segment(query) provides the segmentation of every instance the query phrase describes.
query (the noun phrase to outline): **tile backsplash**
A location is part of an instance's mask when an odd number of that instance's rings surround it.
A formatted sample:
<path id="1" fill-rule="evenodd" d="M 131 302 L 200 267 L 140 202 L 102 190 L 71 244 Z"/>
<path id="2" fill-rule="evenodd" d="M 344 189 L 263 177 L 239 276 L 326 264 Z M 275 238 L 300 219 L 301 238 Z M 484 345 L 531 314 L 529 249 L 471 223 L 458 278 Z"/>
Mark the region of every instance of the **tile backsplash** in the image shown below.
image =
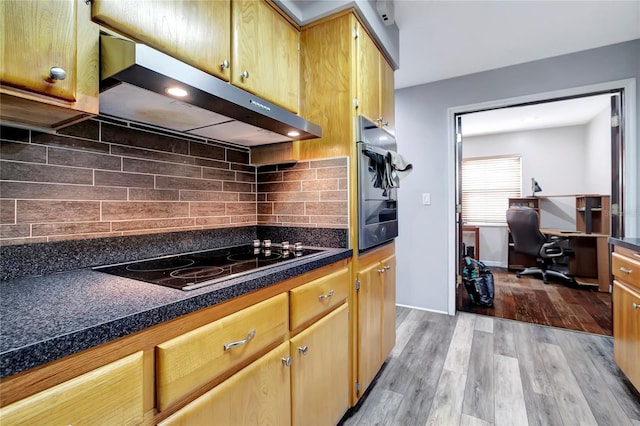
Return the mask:
<path id="1" fill-rule="evenodd" d="M 2 126 L 0 132 L 0 245 L 9 245 L 120 236 L 258 225 L 348 228 L 347 158 L 300 162 L 295 164 L 261 167 L 259 173 L 251 163 L 249 150 L 206 140 L 159 132 L 109 118 L 98 117 L 63 129 L 54 134 Z"/>

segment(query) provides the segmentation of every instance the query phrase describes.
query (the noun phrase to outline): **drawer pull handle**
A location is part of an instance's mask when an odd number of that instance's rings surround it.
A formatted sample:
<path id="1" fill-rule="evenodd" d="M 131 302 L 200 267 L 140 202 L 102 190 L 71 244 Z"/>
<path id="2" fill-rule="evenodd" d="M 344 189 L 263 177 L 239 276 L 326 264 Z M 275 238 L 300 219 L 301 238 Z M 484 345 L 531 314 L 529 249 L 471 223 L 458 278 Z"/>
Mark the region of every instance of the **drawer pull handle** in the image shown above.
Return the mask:
<path id="1" fill-rule="evenodd" d="M 286 367 L 290 367 L 292 361 L 290 356 L 286 357 L 285 359 L 285 357 L 281 358 L 282 364 Z"/>
<path id="2" fill-rule="evenodd" d="M 299 348 L 298 346 L 298 351 L 303 355 L 307 355 L 308 351 L 308 346 L 300 346 Z"/>
<path id="3" fill-rule="evenodd" d="M 631 269 L 623 268 L 625 267 L 620 267 L 619 270 L 624 273 L 627 274 L 631 274 L 633 271 Z"/>
<path id="4" fill-rule="evenodd" d="M 385 273 L 386 271 L 386 269 L 382 268 L 383 269 L 378 269 L 377 272 L 380 273 Z"/>
<path id="5" fill-rule="evenodd" d="M 254 337 L 256 333 L 256 329 L 252 329 L 249 333 L 245 339 L 238 341 L 224 344 L 224 349 L 225 351 L 235 347 L 243 345 L 247 343 Z"/>
<path id="6" fill-rule="evenodd" d="M 332 289 L 326 294 L 321 295 L 318 297 L 319 301 L 323 301 L 322 300 L 331 298 L 334 294 L 334 290 Z"/>
<path id="7" fill-rule="evenodd" d="M 632 302 L 632 308 L 635 309 L 639 309 L 640 307 L 640 305 L 634 302 Z"/>
<path id="8" fill-rule="evenodd" d="M 390 269 L 391 267 L 389 265 L 385 265 L 384 268 L 385 271 Z"/>

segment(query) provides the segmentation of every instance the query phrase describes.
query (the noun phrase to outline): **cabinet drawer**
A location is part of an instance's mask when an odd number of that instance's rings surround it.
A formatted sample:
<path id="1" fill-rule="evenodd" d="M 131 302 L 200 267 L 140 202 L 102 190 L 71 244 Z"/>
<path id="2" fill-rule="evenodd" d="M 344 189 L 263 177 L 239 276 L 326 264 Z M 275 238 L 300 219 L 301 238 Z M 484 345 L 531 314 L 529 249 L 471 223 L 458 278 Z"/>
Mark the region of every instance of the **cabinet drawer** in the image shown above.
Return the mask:
<path id="1" fill-rule="evenodd" d="M 290 291 L 290 328 L 293 330 L 312 319 L 340 304 L 346 299 L 348 294 L 349 272 L 348 267 L 340 270 L 301 286 Z"/>
<path id="2" fill-rule="evenodd" d="M 288 314 L 287 294 L 284 293 L 182 335 L 161 344 L 156 347 L 157 395 L 158 409 L 163 410 L 179 399 L 196 390 L 223 373 L 260 352 L 274 342 L 281 341 L 287 332 Z"/>
<path id="3" fill-rule="evenodd" d="M 619 279 L 640 288 L 640 262 L 614 252 L 612 255 L 612 274 Z"/>
<path id="4" fill-rule="evenodd" d="M 197 399 L 175 413 L 159 424 L 159 426 L 220 425 L 249 425 L 262 424 L 287 425 L 291 423 L 290 383 L 290 374 L 289 367 L 285 361 L 289 356 L 289 343 L 285 342 Z"/>
<path id="5" fill-rule="evenodd" d="M 143 419 L 143 356 L 141 351 L 134 354 L 19 401 L 0 409 L 0 425 L 42 425 L 46 424 L 73 425 L 85 424 L 90 425 L 128 425 L 141 424 Z"/>

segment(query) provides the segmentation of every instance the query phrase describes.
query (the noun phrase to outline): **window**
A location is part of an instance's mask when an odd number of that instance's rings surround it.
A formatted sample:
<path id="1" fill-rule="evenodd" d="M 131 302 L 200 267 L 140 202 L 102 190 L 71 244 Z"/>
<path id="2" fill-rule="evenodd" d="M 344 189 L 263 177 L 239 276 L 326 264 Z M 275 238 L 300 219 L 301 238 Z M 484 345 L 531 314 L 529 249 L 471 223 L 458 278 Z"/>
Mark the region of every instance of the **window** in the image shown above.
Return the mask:
<path id="1" fill-rule="evenodd" d="M 462 218 L 465 223 L 506 223 L 506 211 L 508 207 L 508 198 L 521 197 L 521 160 L 519 156 L 500 156 L 498 157 L 487 157 L 463 159 L 462 164 Z"/>

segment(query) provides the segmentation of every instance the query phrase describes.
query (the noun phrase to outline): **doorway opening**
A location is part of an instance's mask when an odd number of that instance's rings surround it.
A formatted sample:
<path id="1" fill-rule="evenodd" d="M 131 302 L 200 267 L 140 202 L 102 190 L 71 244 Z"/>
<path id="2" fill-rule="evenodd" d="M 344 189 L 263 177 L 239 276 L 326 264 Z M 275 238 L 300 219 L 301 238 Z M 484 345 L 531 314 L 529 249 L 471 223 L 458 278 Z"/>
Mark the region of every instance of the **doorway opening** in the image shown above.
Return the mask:
<path id="1" fill-rule="evenodd" d="M 494 274 L 494 295 L 492 307 L 481 306 L 467 280 L 459 279 L 455 291 L 455 309 L 503 318 L 607 335 L 612 335 L 611 306 L 607 238 L 623 236 L 624 224 L 619 212 L 623 210 L 623 142 L 620 127 L 624 90 L 620 88 L 460 112 L 454 115 L 456 134 L 456 255 L 457 274 L 461 277 L 464 257 L 469 256 L 484 263 Z M 523 255 L 515 244 L 506 222 L 506 209 L 517 205 L 535 211 L 542 236 L 564 248 L 566 256 L 552 260 L 576 278 L 572 284 L 543 279 L 535 274 L 520 277 L 518 272 L 540 266 L 540 256 Z M 588 202 L 587 217 L 584 208 L 585 198 Z"/>

